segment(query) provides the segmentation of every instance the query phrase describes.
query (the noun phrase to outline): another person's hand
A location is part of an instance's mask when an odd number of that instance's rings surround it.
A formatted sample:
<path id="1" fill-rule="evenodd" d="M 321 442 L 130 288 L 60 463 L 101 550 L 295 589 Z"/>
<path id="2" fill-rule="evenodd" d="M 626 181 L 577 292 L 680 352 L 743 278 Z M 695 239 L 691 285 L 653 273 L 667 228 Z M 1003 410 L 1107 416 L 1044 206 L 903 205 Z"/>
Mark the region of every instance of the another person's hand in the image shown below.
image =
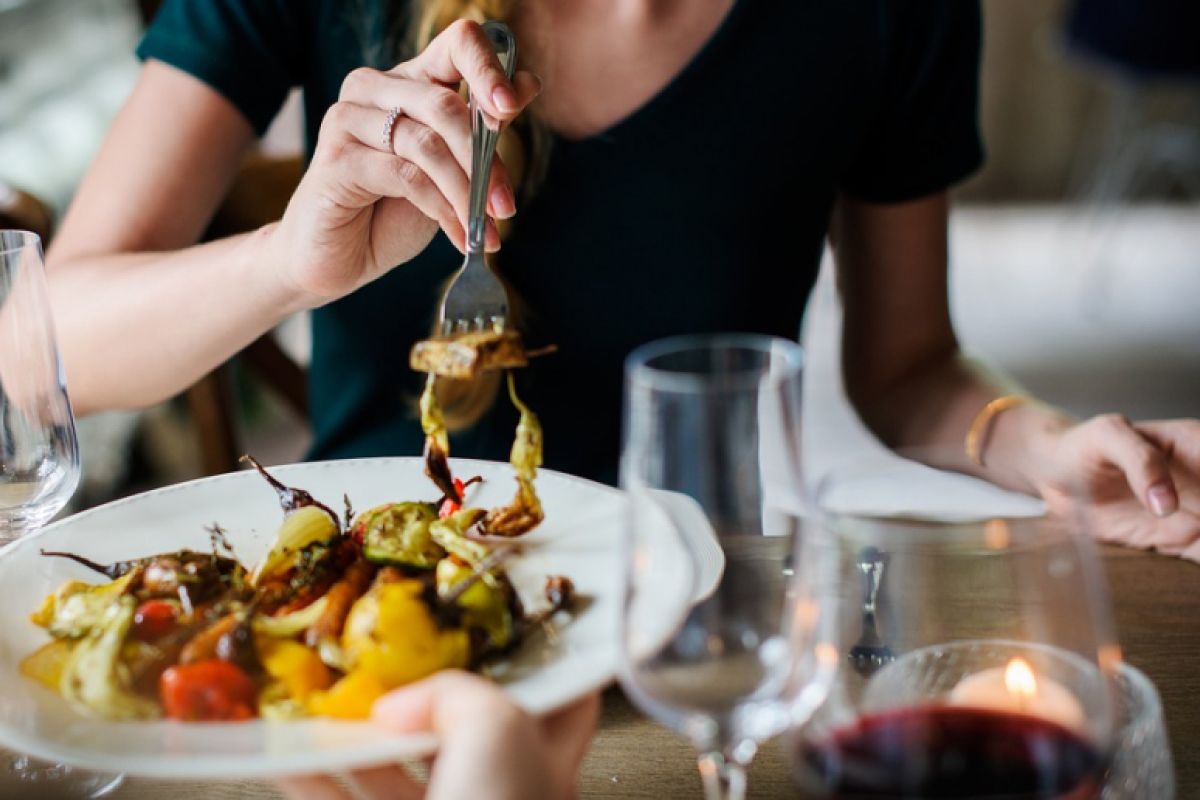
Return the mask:
<path id="1" fill-rule="evenodd" d="M 357 793 L 346 792 L 333 779 L 321 776 L 292 777 L 279 782 L 287 795 L 298 800 L 404 799 L 451 800 L 483 796 L 493 800 L 563 800 L 576 796 L 577 773 L 596 725 L 600 701 L 594 694 L 572 706 L 537 720 L 521 710 L 496 685 L 468 673 L 446 670 L 409 687 L 391 693 L 375 703 L 373 719 L 382 726 L 399 733 L 433 732 L 440 740 L 439 750 L 433 759 L 428 786 L 422 786 L 400 766 L 385 766 L 359 771 L 349 776 Z"/>
<path id="2" fill-rule="evenodd" d="M 1200 561 L 1200 420 L 1181 420 L 1132 423 L 1118 415 L 1104 415 L 1073 426 L 1063 431 L 1046 479 L 1039 488 L 1052 514 L 1083 521 L 1093 534 L 1106 541 L 1144 548 Z"/>
<path id="3" fill-rule="evenodd" d="M 471 156 L 471 125 L 468 105 L 456 90 L 464 80 L 487 117 L 500 126 L 514 119 L 537 95 L 541 84 L 532 73 L 519 70 L 509 82 L 484 32 L 474 22 L 460 21 L 449 26 L 420 55 L 385 72 L 362 67 L 347 75 L 338 100 L 325 115 L 310 166 L 292 198 L 281 221 L 270 229 L 268 250 L 283 279 L 313 307 L 344 295 L 422 252 L 441 226 L 455 246 L 465 248 Z M 507 218 L 515 212 L 514 196 L 504 164 L 497 158 L 490 178 L 488 210 L 493 217 Z M 486 245 L 492 250 L 499 246 L 498 233 L 489 220 Z M 399 111 L 388 143 L 383 139 L 390 109 Z"/>

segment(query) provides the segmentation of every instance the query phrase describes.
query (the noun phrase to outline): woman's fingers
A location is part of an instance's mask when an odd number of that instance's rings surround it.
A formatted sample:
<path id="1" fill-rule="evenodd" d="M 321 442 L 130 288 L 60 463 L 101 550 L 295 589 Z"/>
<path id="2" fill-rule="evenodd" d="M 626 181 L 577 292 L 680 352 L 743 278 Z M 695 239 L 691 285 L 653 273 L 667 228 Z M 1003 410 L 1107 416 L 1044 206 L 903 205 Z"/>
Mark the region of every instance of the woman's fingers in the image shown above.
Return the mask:
<path id="1" fill-rule="evenodd" d="M 1157 522 L 1156 530 L 1150 545 L 1160 552 L 1170 555 L 1186 554 L 1200 539 L 1200 516 L 1185 510 L 1180 510 L 1170 516 Z M 1199 549 L 1195 554 L 1200 555 Z"/>
<path id="2" fill-rule="evenodd" d="M 314 161 L 320 160 L 331 172 L 326 178 L 327 191 L 334 202 L 344 202 L 351 207 L 364 207 L 383 197 L 406 199 L 427 217 L 437 222 L 460 251 L 465 245 L 465 227 L 460 221 L 457 213 L 436 184 L 416 162 L 366 146 L 347 134 L 341 142 L 325 142 Z M 500 242 L 498 232 L 489 219 L 485 243 L 489 251 L 498 250 Z"/>
<path id="3" fill-rule="evenodd" d="M 468 199 L 467 176 L 453 156 L 446 142 L 436 131 L 409 118 L 399 117 L 393 126 L 391 140 L 391 152 L 416 164 L 433 183 L 454 210 L 462 226 L 466 228 Z M 377 108 L 348 102 L 339 102 L 330 108 L 327 116 L 333 120 L 331 124 L 363 145 L 386 153 L 382 134 L 386 119 L 386 113 Z"/>
<path id="4" fill-rule="evenodd" d="M 356 131 L 356 136 L 366 145 L 383 148 L 384 121 L 388 110 L 396 109 L 400 116 L 393 134 L 393 144 L 400 143 L 403 130 L 399 122 L 406 117 L 436 131 L 466 176 L 471 172 L 471 121 L 467 103 L 459 94 L 443 86 L 405 78 L 363 67 L 349 74 L 343 83 L 339 104 L 346 102 L 379 109 L 382 114 L 374 131 L 368 126 Z M 488 211 L 493 217 L 506 218 L 516 212 L 510 177 L 498 156 L 494 162 L 489 182 Z M 514 83 L 523 107 L 539 94 L 541 83 L 532 73 L 525 72 L 515 75 Z"/>
<path id="5" fill-rule="evenodd" d="M 470 171 L 471 145 L 470 136 L 471 126 L 468 105 L 459 94 L 446 87 L 400 77 L 368 68 L 361 68 L 350 73 L 343 83 L 339 101 L 376 108 L 385 113 L 394 108 L 403 116 L 417 121 L 437 131 L 442 137 L 465 173 Z M 374 146 L 382 146 L 383 118 L 368 143 Z"/>
<path id="6" fill-rule="evenodd" d="M 1166 456 L 1162 450 L 1138 432 L 1125 418 L 1117 414 L 1098 418 L 1093 422 L 1098 428 L 1096 445 L 1106 459 L 1121 469 L 1135 495 L 1155 516 L 1165 517 L 1175 512 L 1179 504 L 1179 499 Z"/>
<path id="7" fill-rule="evenodd" d="M 448 86 L 457 86 L 460 81 L 465 81 L 485 112 L 502 124 L 514 118 L 524 107 L 513 84 L 505 75 L 491 42 L 479 24 L 469 20 L 460 20 L 453 23 L 437 36 L 419 56 L 397 67 L 394 72 L 408 77 L 432 81 Z"/>

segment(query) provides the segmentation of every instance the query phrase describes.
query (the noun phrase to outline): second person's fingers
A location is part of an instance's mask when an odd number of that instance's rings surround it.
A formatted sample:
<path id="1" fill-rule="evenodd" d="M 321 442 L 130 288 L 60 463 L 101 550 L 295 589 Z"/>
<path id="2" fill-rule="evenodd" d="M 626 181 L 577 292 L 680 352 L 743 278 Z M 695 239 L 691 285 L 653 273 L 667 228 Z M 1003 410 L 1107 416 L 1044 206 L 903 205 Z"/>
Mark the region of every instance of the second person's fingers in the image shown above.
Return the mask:
<path id="1" fill-rule="evenodd" d="M 289 800 L 353 800 L 350 794 L 329 777 L 320 775 L 305 775 L 303 776 L 290 776 L 275 780 L 276 785 Z"/>
<path id="2" fill-rule="evenodd" d="M 563 777 L 572 780 L 587 751 L 597 726 L 601 707 L 600 695 L 596 693 L 559 711 L 550 714 L 540 720 L 543 738 L 550 753 L 550 763 L 556 765 L 567 765 L 571 773 Z"/>

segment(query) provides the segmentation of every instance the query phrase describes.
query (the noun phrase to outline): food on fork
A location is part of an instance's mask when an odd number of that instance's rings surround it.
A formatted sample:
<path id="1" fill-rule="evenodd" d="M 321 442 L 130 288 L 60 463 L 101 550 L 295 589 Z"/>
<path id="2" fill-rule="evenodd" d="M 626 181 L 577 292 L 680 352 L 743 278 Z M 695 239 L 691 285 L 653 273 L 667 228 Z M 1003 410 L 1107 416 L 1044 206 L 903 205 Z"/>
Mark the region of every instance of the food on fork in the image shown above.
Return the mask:
<path id="1" fill-rule="evenodd" d="M 232 721 L 256 718 L 288 719 L 316 715 L 363 719 L 381 694 L 445 668 L 479 668 L 510 652 L 559 610 L 570 608 L 573 592 L 569 579 L 551 575 L 539 598 L 520 598 L 503 565 L 520 551 L 509 541 L 480 536 L 491 511 L 464 505 L 467 482 L 450 478 L 455 500 L 392 502 L 352 515 L 347 504 L 346 523 L 305 491 L 285 485 L 248 458 L 275 491 L 285 515 L 266 554 L 251 570 L 237 560 L 219 528 L 211 528 L 212 552 L 178 551 L 104 565 L 72 553 L 42 552 L 45 556 L 69 558 L 111 579 L 96 586 L 72 579 L 46 598 L 30 620 L 51 634 L 51 641 L 24 659 L 21 673 L 53 689 L 83 712 L 110 719 L 147 719 L 161 716 L 188 721 Z M 541 609 L 527 616 L 526 602 Z"/>
<path id="2" fill-rule="evenodd" d="M 484 371 L 524 367 L 528 364 L 527 355 L 518 332 L 510 328 L 501 330 L 488 330 L 463 333 L 451 337 L 430 339 L 416 343 L 410 354 L 410 366 L 415 370 L 453 379 L 465 380 L 474 378 Z"/>

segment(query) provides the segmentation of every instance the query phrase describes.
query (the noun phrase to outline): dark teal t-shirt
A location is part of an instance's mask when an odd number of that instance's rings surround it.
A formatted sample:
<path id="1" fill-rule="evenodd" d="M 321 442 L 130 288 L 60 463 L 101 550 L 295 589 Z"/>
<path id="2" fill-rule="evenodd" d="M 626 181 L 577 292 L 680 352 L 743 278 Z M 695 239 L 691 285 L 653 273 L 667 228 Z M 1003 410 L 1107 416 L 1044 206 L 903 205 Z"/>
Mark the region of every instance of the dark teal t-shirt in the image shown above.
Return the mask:
<path id="1" fill-rule="evenodd" d="M 638 344 L 678 333 L 749 331 L 795 338 L 817 270 L 833 202 L 839 191 L 874 202 L 899 202 L 939 191 L 975 170 L 983 158 L 976 124 L 980 13 L 974 0 L 739 0 L 711 40 L 660 94 L 608 130 L 585 140 L 555 139 L 544 183 L 533 198 L 522 203 L 499 257 L 501 267 L 530 307 L 528 340 L 558 345 L 557 354 L 538 359 L 519 374 L 519 392 L 544 422 L 546 466 L 612 483 L 617 478 L 623 358 Z M 375 3 L 332 0 L 167 0 L 137 52 L 188 71 L 226 96 L 261 134 L 293 86 L 304 91 L 309 153 L 322 118 L 349 70 L 362 65 L 389 66 Z M 423 438 L 412 409 L 423 378 L 407 368 L 407 352 L 430 328 L 439 289 L 462 256 L 440 234 L 422 254 L 367 287 L 314 312 L 310 386 L 315 458 L 419 454 Z M 455 455 L 505 460 L 517 417 L 502 397 L 476 427 L 453 438 Z"/>

